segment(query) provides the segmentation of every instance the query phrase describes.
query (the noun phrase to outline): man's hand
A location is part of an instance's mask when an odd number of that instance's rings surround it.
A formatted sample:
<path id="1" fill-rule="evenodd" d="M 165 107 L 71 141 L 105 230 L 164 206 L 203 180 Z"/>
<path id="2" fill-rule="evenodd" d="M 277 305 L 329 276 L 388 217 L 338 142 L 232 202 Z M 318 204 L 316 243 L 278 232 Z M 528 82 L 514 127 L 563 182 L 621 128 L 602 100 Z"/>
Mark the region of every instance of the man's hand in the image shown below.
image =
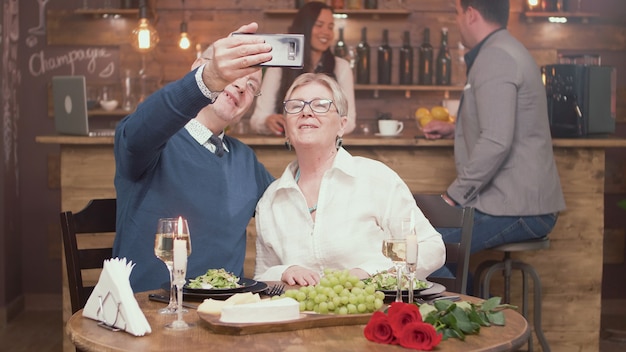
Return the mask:
<path id="1" fill-rule="evenodd" d="M 260 69 L 259 64 L 266 62 L 272 59 L 271 46 L 262 39 L 254 36 L 230 36 L 218 40 L 211 46 L 213 50 L 208 50 L 207 62 L 203 72 L 203 80 L 206 86 L 212 91 L 221 91 L 229 84 L 242 77 L 252 74 Z M 258 28 L 258 23 L 253 22 L 241 27 L 235 32 L 255 34 Z"/>
<path id="2" fill-rule="evenodd" d="M 454 123 L 446 122 L 438 120 L 431 120 L 427 125 L 422 128 L 424 135 L 427 139 L 436 139 L 453 138 L 454 136 L 455 127 Z"/>
<path id="3" fill-rule="evenodd" d="M 294 265 L 286 269 L 281 276 L 281 280 L 289 285 L 312 286 L 317 284 L 320 280 L 320 275 L 316 272 L 306 268 L 300 266 Z"/>
<path id="4" fill-rule="evenodd" d="M 268 116 L 265 122 L 266 125 L 269 130 L 274 134 L 279 135 L 283 135 L 284 133 L 284 120 L 283 115 L 279 114 L 273 114 Z"/>

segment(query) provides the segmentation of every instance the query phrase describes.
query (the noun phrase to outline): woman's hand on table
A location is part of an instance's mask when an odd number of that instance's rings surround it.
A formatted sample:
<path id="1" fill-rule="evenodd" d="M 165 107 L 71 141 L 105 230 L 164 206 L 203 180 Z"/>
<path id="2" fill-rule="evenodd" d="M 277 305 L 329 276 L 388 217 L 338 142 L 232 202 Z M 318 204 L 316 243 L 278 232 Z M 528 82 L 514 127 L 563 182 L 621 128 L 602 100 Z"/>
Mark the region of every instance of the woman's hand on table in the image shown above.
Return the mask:
<path id="1" fill-rule="evenodd" d="M 349 270 L 349 274 L 357 276 L 360 280 L 362 280 L 370 277 L 369 273 L 362 269 L 358 268 L 354 268 Z"/>
<path id="2" fill-rule="evenodd" d="M 320 282 L 320 275 L 318 272 L 299 266 L 294 265 L 286 269 L 281 276 L 281 280 L 291 286 L 296 285 L 304 286 L 315 285 Z"/>

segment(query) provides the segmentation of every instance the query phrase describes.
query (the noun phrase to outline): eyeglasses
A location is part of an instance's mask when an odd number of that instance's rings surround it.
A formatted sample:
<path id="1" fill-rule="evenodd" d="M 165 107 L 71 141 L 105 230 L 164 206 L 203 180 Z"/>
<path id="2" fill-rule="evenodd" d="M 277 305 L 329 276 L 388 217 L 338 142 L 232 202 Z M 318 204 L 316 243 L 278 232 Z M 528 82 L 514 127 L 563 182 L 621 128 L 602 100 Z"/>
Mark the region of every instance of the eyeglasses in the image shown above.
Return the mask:
<path id="1" fill-rule="evenodd" d="M 252 96 L 257 97 L 261 95 L 262 93 L 260 89 L 260 83 L 256 81 L 251 79 L 247 79 L 246 84 L 246 89 L 248 93 L 252 94 Z"/>
<path id="2" fill-rule="evenodd" d="M 325 113 L 329 111 L 333 101 L 328 99 L 314 99 L 310 101 L 305 101 L 297 99 L 291 99 L 283 102 L 284 107 L 284 111 L 289 114 L 295 114 L 299 113 L 304 110 L 305 105 L 309 105 L 312 111 L 316 113 Z"/>
<path id="3" fill-rule="evenodd" d="M 257 97 L 261 95 L 262 93 L 260 89 L 260 83 L 256 81 L 249 78 L 248 78 L 246 82 L 246 91 L 252 95 L 253 97 Z M 205 60 L 209 61 L 212 59 L 205 57 L 200 57 Z"/>

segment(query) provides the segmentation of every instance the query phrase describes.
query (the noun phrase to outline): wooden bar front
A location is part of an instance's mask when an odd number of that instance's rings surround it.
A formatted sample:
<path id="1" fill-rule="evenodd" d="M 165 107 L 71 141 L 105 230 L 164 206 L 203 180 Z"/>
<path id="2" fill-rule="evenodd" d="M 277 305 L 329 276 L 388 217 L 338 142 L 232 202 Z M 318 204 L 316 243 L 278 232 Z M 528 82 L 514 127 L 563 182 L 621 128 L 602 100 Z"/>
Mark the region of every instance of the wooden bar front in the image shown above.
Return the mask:
<path id="1" fill-rule="evenodd" d="M 603 256 L 605 147 L 626 147 L 626 139 L 558 139 L 553 141 L 556 160 L 568 208 L 560 216 L 554 231 L 550 235 L 551 245 L 549 249 L 532 253 L 524 253 L 514 256 L 531 264 L 537 269 L 543 284 L 543 329 L 553 351 L 598 351 L 599 345 Z M 351 154 L 380 160 L 396 171 L 414 192 L 441 193 L 455 177 L 452 140 L 430 141 L 412 138 L 398 138 L 386 139 L 362 137 L 349 137 L 344 140 L 344 145 Z M 79 211 L 92 198 L 116 197 L 113 181 L 114 174 L 113 137 L 97 137 L 42 136 L 36 138 L 39 143 L 59 144 L 61 149 L 61 210 Z M 280 176 L 288 162 L 295 158 L 295 154 L 284 149 L 282 138 L 251 136 L 240 136 L 241 140 L 255 150 L 259 159 L 274 176 Z M 245 273 L 248 277 L 252 276 L 254 261 L 254 225 L 250 223 Z M 490 258 L 499 259 L 501 254 L 485 251 L 472 256 L 471 263 L 472 271 L 480 261 Z M 63 275 L 64 283 L 63 298 L 65 322 L 71 315 L 66 275 Z M 520 292 L 521 278 L 514 275 L 512 303 L 521 306 Z M 502 295 L 497 279 L 491 294 Z"/>

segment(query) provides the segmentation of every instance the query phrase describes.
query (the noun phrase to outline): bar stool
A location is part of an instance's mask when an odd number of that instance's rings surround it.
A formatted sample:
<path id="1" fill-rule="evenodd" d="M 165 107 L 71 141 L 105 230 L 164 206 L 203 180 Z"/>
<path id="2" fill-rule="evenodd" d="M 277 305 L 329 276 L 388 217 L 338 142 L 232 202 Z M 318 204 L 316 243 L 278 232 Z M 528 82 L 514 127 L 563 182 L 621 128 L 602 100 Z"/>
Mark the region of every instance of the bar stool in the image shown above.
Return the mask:
<path id="1" fill-rule="evenodd" d="M 514 252 L 547 249 L 550 245 L 550 241 L 547 237 L 540 239 L 506 244 L 489 249 L 504 252 L 504 257 L 502 261 L 494 260 L 487 260 L 479 264 L 476 270 L 475 276 L 478 281 L 478 296 L 487 299 L 489 295 L 491 278 L 494 272 L 499 271 L 503 271 L 504 281 L 504 296 L 503 303 L 510 303 L 510 282 L 512 270 L 520 270 L 522 274 L 522 313 L 524 317 L 528 317 L 527 311 L 528 299 L 527 274 L 532 278 L 534 290 L 533 297 L 534 314 L 533 325 L 534 331 L 544 352 L 549 352 L 550 348 L 544 335 L 541 326 L 541 296 L 542 292 L 541 281 L 534 267 L 529 264 L 519 260 L 511 259 L 511 253 Z M 528 351 L 532 352 L 532 336 L 528 343 Z M 485 271 L 484 279 L 480 278 Z"/>

